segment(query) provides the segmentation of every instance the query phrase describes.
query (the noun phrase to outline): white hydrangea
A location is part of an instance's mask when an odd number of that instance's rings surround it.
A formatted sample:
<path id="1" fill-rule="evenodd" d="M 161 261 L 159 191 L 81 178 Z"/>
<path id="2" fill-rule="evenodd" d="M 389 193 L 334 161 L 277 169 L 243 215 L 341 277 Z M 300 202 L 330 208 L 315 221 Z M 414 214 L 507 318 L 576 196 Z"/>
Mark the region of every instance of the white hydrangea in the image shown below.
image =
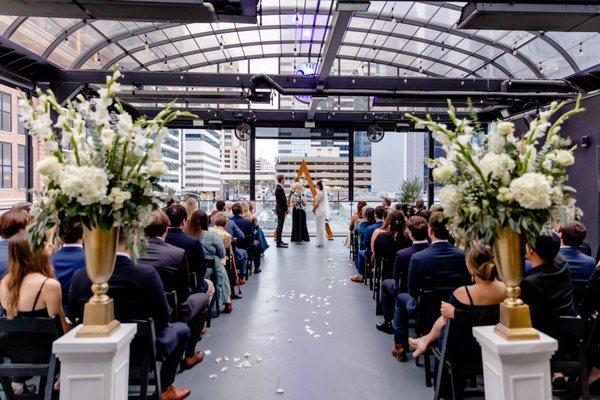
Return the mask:
<path id="1" fill-rule="evenodd" d="M 115 136 L 113 131 L 109 128 L 108 127 L 104 127 L 101 131 L 101 137 L 103 145 L 104 150 L 109 150 L 112 146 L 113 141 L 114 137 Z"/>
<path id="2" fill-rule="evenodd" d="M 48 156 L 41 160 L 37 163 L 36 170 L 44 179 L 47 183 L 51 180 L 56 180 L 62 171 L 63 165 L 55 156 Z"/>
<path id="3" fill-rule="evenodd" d="M 462 194 L 459 189 L 456 185 L 447 185 L 440 189 L 439 196 L 440 202 L 443 208 L 446 215 L 451 216 L 457 213 L 462 201 Z"/>
<path id="4" fill-rule="evenodd" d="M 160 177 L 167 173 L 168 169 L 165 163 L 161 161 L 153 161 L 148 167 L 148 172 L 150 176 L 156 177 Z"/>
<path id="5" fill-rule="evenodd" d="M 449 182 L 456 173 L 456 169 L 452 163 L 451 163 L 446 159 L 442 157 L 437 159 L 440 163 L 440 165 L 436 167 L 433 171 L 433 177 L 436 182 L 445 183 Z"/>
<path id="6" fill-rule="evenodd" d="M 510 184 L 510 191 L 516 201 L 523 207 L 529 209 L 546 209 L 550 207 L 552 203 L 551 199 L 552 193 L 552 189 L 545 175 L 533 172 L 529 172 L 514 180 Z"/>
<path id="7" fill-rule="evenodd" d="M 496 132 L 492 132 L 486 137 L 488 147 L 491 152 L 499 154 L 505 152 L 506 138 L 500 134 Z"/>
<path id="8" fill-rule="evenodd" d="M 500 122 L 497 126 L 496 132 L 501 135 L 503 136 L 507 136 L 513 134 L 515 131 L 515 127 L 514 123 L 510 122 Z"/>
<path id="9" fill-rule="evenodd" d="M 123 207 L 124 202 L 131 199 L 131 192 L 123 190 L 117 187 L 113 187 L 108 197 L 108 200 L 111 204 L 113 209 L 117 210 Z"/>
<path id="10" fill-rule="evenodd" d="M 514 196 L 513 197 L 512 193 L 508 187 L 502 187 L 498 189 L 498 193 L 497 197 L 498 201 L 504 202 L 508 202 L 513 200 Z"/>
<path id="11" fill-rule="evenodd" d="M 82 205 L 88 205 L 102 202 L 106 196 L 108 181 L 106 173 L 103 169 L 93 166 L 83 166 L 67 165 L 60 174 L 58 179 L 61 190 L 65 195 L 76 200 Z"/>
<path id="12" fill-rule="evenodd" d="M 575 161 L 573 156 L 570 151 L 566 150 L 554 150 L 546 155 L 543 163 L 543 167 L 548 170 L 552 168 L 553 162 L 566 167 L 573 165 Z"/>
<path id="13" fill-rule="evenodd" d="M 514 169 L 516 165 L 514 161 L 506 154 L 496 154 L 491 152 L 485 154 L 479 162 L 480 168 L 485 176 L 491 178 L 491 180 L 496 180 L 506 184 L 510 179 L 510 174 Z"/>

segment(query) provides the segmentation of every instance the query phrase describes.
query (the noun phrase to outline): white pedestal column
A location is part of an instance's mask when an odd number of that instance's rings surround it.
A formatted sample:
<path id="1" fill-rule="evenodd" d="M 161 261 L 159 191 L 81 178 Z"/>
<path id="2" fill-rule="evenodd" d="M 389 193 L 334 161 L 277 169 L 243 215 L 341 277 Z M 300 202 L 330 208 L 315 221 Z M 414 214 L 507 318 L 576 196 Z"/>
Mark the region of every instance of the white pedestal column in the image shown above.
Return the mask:
<path id="1" fill-rule="evenodd" d="M 473 327 L 473 334 L 481 346 L 482 352 L 486 400 L 546 400 L 551 399 L 551 377 L 549 360 L 558 347 L 556 340 L 540 332 L 540 340 L 514 341 L 508 341 L 496 334 L 493 326 Z"/>
<path id="2" fill-rule="evenodd" d="M 75 328 L 53 343 L 53 351 L 61 362 L 60 379 L 60 400 L 127 400 L 128 391 L 130 343 L 134 336 L 137 328 L 136 324 L 121 324 L 120 328 L 107 338 L 76 338 L 75 335 L 81 326 Z"/>

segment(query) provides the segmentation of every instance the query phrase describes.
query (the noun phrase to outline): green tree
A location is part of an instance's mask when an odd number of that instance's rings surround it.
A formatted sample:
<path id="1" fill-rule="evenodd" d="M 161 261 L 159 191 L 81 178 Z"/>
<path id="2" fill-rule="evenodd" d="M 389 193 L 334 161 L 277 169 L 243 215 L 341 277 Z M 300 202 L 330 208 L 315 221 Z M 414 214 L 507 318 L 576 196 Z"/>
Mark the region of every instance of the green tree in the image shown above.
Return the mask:
<path id="1" fill-rule="evenodd" d="M 400 187 L 400 201 L 404 203 L 412 204 L 421 197 L 423 187 L 423 183 L 421 179 L 417 177 L 403 181 Z"/>

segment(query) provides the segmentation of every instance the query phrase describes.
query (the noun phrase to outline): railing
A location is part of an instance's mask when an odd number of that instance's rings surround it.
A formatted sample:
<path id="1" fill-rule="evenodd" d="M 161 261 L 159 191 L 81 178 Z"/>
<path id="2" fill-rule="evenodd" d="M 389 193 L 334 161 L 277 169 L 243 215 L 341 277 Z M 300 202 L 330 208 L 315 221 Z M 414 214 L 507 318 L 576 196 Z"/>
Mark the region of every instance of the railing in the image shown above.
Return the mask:
<path id="1" fill-rule="evenodd" d="M 330 200 L 331 216 L 329 224 L 335 236 L 345 236 L 348 232 L 350 218 L 356 207 L 357 202 L 339 201 Z M 275 201 L 254 201 L 255 207 L 255 212 L 261 228 L 267 236 L 272 235 L 277 226 L 277 217 L 275 211 Z M 307 218 L 307 227 L 310 235 L 315 236 L 315 217 L 312 211 L 312 202 L 305 207 Z M 289 237 L 291 233 L 292 225 L 292 211 L 291 208 L 285 220 L 283 235 Z M 198 208 L 209 212 L 214 209 L 214 202 L 201 201 Z M 373 207 L 380 204 L 375 202 L 368 205 Z"/>

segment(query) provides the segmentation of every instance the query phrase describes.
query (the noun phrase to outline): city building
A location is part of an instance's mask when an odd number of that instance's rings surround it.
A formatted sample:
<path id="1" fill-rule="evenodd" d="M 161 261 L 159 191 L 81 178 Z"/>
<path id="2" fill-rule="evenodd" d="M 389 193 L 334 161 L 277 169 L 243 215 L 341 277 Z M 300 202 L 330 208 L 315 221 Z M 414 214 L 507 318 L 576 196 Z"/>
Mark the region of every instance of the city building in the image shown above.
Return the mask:
<path id="1" fill-rule="evenodd" d="M 256 161 L 256 171 L 267 172 L 274 172 L 275 170 L 275 166 L 269 161 L 264 158 L 257 158 Z"/>
<path id="2" fill-rule="evenodd" d="M 347 199 L 348 190 L 349 186 L 348 175 L 349 166 L 347 157 L 336 157 L 278 157 L 276 168 L 277 173 L 282 173 L 288 181 L 294 180 L 298 169 L 303 159 L 307 164 L 313 181 L 322 180 L 327 184 L 331 192 L 339 192 L 341 201 Z M 365 157 L 355 157 L 353 166 L 354 174 L 354 182 L 353 186 L 355 191 L 367 191 L 371 190 L 372 171 L 371 162 L 371 158 Z"/>
<path id="3" fill-rule="evenodd" d="M 223 130 L 221 135 L 220 144 L 220 150 L 222 166 L 223 170 L 231 170 L 248 169 L 248 152 L 246 148 L 249 141 L 244 142 L 240 141 L 235 135 L 233 130 Z"/>
<path id="4" fill-rule="evenodd" d="M 184 176 L 183 180 L 184 184 L 183 190 L 186 192 L 191 192 L 199 194 L 202 199 L 212 199 L 218 197 L 221 191 L 221 182 L 220 180 L 222 168 L 220 148 L 221 136 L 220 131 L 210 130 L 198 130 L 184 129 L 183 134 L 185 139 L 184 148 Z"/>
<path id="5" fill-rule="evenodd" d="M 163 160 L 167 167 L 168 172 L 161 178 L 160 183 L 165 187 L 173 190 L 176 192 L 180 192 L 183 186 L 182 171 L 183 163 L 182 152 L 183 142 L 181 139 L 181 130 L 177 129 L 170 129 L 167 137 L 162 145 L 162 149 Z"/>

